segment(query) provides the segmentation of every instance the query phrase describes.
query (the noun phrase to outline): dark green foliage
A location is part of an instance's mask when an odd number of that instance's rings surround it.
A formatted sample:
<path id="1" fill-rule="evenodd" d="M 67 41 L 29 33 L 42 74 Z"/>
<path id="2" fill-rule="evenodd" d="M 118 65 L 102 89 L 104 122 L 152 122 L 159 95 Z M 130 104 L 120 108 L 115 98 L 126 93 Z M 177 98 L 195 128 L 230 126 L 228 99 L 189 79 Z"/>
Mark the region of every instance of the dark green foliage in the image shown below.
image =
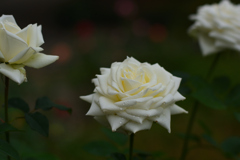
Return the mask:
<path id="1" fill-rule="evenodd" d="M 64 106 L 62 105 L 55 104 L 52 106 L 60 110 L 65 111 L 67 111 L 70 115 L 72 113 L 72 109 Z"/>
<path id="2" fill-rule="evenodd" d="M 26 113 L 25 116 L 26 121 L 31 128 L 32 129 L 36 131 L 46 137 L 48 136 L 49 130 L 49 123 L 47 117 L 42 114 L 38 112 L 34 112 L 36 113 Z"/>
<path id="3" fill-rule="evenodd" d="M 193 97 L 201 103 L 208 107 L 212 108 L 213 109 L 225 109 L 226 107 L 224 103 L 217 97 L 216 96 L 213 91 L 212 89 L 208 88 L 203 88 L 198 90 L 193 93 L 192 94 Z"/>
<path id="4" fill-rule="evenodd" d="M 240 122 L 240 113 L 236 113 L 238 112 L 234 113 L 234 115 L 238 122 Z"/>
<path id="5" fill-rule="evenodd" d="M 29 112 L 29 107 L 27 103 L 22 99 L 17 97 L 13 98 L 10 98 L 8 101 L 9 108 L 10 107 L 11 107 L 19 109 L 25 113 Z"/>
<path id="6" fill-rule="evenodd" d="M 209 84 L 201 77 L 195 76 L 191 76 L 188 81 L 189 82 L 187 82 L 189 86 L 192 90 L 192 91 L 196 91 L 203 88 L 209 88 Z"/>
<path id="7" fill-rule="evenodd" d="M 197 143 L 200 143 L 201 141 L 201 137 L 195 134 L 191 134 L 189 137 L 189 140 L 191 140 Z M 177 134 L 178 136 L 179 137 L 183 139 L 187 136 L 183 133 L 179 133 Z"/>
<path id="8" fill-rule="evenodd" d="M 73 109 L 60 105 L 56 104 L 53 102 L 47 97 L 40 97 L 42 98 L 38 98 L 36 101 L 35 109 L 38 110 L 36 109 L 48 110 L 52 109 L 54 107 L 60 110 L 66 111 L 71 114 L 72 110 Z"/>
<path id="9" fill-rule="evenodd" d="M 6 123 L 2 123 L 1 125 L 0 123 L 0 133 L 9 132 L 16 131 L 20 131 L 11 125 Z"/>
<path id="10" fill-rule="evenodd" d="M 229 94 L 226 99 L 226 104 L 229 106 L 235 107 L 239 107 L 240 109 L 240 84 L 237 85 L 231 89 L 230 93 Z"/>
<path id="11" fill-rule="evenodd" d="M 213 89 L 215 93 L 215 94 L 220 96 L 225 94 L 230 88 L 230 85 L 231 83 L 229 78 L 225 76 L 222 76 L 214 78 L 211 84 Z"/>
<path id="12" fill-rule="evenodd" d="M 217 147 L 218 149 L 219 145 L 215 140 L 214 140 L 212 136 L 205 134 L 203 134 L 202 137 L 209 143 L 215 147 Z"/>
<path id="13" fill-rule="evenodd" d="M 23 160 L 60 160 L 54 156 L 55 155 L 47 154 L 35 154 L 32 156 L 27 158 L 23 158 Z"/>
<path id="14" fill-rule="evenodd" d="M 35 109 L 38 110 L 36 109 L 48 110 L 52 109 L 53 105 L 53 102 L 47 97 L 41 97 L 36 100 Z"/>
<path id="15" fill-rule="evenodd" d="M 112 160 L 127 160 L 124 154 L 120 153 L 113 153 L 110 155 Z"/>
<path id="16" fill-rule="evenodd" d="M 112 144 L 108 142 L 104 141 L 94 141 L 89 143 L 84 146 L 84 150 L 94 155 L 101 156 L 109 156 L 113 153 L 119 152 L 118 151 L 118 149 Z"/>
<path id="17" fill-rule="evenodd" d="M 39 112 L 33 112 L 41 109 L 45 111 L 45 110 L 49 110 L 53 108 L 53 107 L 58 109 L 61 110 L 66 111 L 71 114 L 72 110 L 71 108 L 65 107 L 66 106 L 56 104 L 53 102 L 47 97 L 42 97 L 37 99 L 35 105 L 34 111 L 30 112 L 29 106 L 23 99 L 16 97 L 14 98 L 9 99 L 8 104 L 9 102 L 9 107 L 11 107 L 19 109 L 25 113 L 25 118 L 27 123 L 30 127 L 32 129 L 36 131 L 42 135 L 46 137 L 48 136 L 49 128 L 49 123 L 47 117 L 42 114 Z M 14 131 L 18 130 L 11 126 L 6 124 L 2 124 L 1 126 L 0 124 L 0 132 L 13 131 Z"/>
<path id="18" fill-rule="evenodd" d="M 210 129 L 204 122 L 199 120 L 198 123 L 200 127 L 204 130 L 205 134 L 210 135 L 212 135 L 212 131 Z"/>
<path id="19" fill-rule="evenodd" d="M 123 145 L 127 143 L 128 139 L 128 136 L 122 133 L 114 132 L 113 133 L 110 129 L 102 128 L 102 130 L 107 137 L 111 140 L 119 145 Z"/>
<path id="20" fill-rule="evenodd" d="M 221 143 L 221 149 L 223 150 L 226 155 L 226 156 L 233 157 L 237 156 L 240 152 L 240 137 L 230 137 L 228 138 Z"/>
<path id="21" fill-rule="evenodd" d="M 0 153 L 4 155 L 7 155 L 13 158 L 15 159 L 13 160 L 20 160 L 19 154 L 18 153 L 10 144 L 5 141 L 0 139 Z"/>

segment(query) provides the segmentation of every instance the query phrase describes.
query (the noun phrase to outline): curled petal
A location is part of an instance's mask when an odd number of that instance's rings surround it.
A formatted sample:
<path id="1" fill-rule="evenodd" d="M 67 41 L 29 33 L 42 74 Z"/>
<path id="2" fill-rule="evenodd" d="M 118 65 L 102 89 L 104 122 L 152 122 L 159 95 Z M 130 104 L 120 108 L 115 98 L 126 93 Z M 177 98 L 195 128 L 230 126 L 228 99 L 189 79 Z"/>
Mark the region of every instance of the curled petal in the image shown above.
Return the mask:
<path id="1" fill-rule="evenodd" d="M 138 103 L 142 103 L 147 101 L 148 100 L 152 98 L 153 97 L 144 97 L 142 98 L 133 99 L 129 100 L 121 101 L 114 103 L 118 106 L 123 107 L 128 107 L 133 106 Z"/>
<path id="2" fill-rule="evenodd" d="M 15 34 L 23 40 L 23 41 L 27 42 L 28 40 L 28 32 L 29 24 L 28 26 L 24 28 Z"/>
<path id="3" fill-rule="evenodd" d="M 97 78 L 99 83 L 99 87 L 100 87 L 102 92 L 106 95 L 107 95 L 107 87 L 108 89 L 107 83 L 108 75 L 97 75 Z"/>
<path id="4" fill-rule="evenodd" d="M 0 73 L 1 73 L 12 80 L 19 84 L 24 83 L 22 82 L 26 81 L 26 73 L 22 73 L 25 71 L 22 67 L 20 71 L 20 69 L 16 69 L 11 66 L 12 65 L 8 65 L 4 63 L 3 63 L 1 64 L 0 65 Z"/>
<path id="5" fill-rule="evenodd" d="M 198 36 L 199 40 L 199 42 L 202 52 L 204 56 L 214 53 L 218 52 L 220 49 L 215 47 L 214 42 L 215 44 L 215 40 L 207 36 L 207 35 L 202 34 Z"/>
<path id="6" fill-rule="evenodd" d="M 134 122 L 128 122 L 124 127 L 125 129 L 131 131 L 129 132 L 135 133 L 141 130 L 148 130 L 150 129 L 152 125 L 152 121 L 144 120 L 141 124 Z"/>
<path id="7" fill-rule="evenodd" d="M 36 52 L 33 48 L 29 47 L 31 48 L 27 48 L 22 51 L 19 53 L 14 57 L 10 60 L 9 61 L 10 64 L 20 64 L 28 59 L 30 58 L 28 57 L 34 56 L 32 55 L 36 53 Z"/>
<path id="8" fill-rule="evenodd" d="M 10 22 L 16 25 L 17 25 L 17 24 L 13 16 L 11 15 L 2 15 L 0 18 L 0 22 Z"/>
<path id="9" fill-rule="evenodd" d="M 89 94 L 91 95 L 84 96 L 80 96 L 80 99 L 84 100 L 90 103 L 94 100 L 93 99 L 94 94 Z"/>
<path id="10" fill-rule="evenodd" d="M 137 123 L 142 123 L 145 118 L 146 117 L 142 117 L 134 116 L 123 111 L 122 112 L 118 112 L 117 115 L 126 119 L 133 121 Z"/>
<path id="11" fill-rule="evenodd" d="M 96 102 L 93 101 L 89 110 L 86 114 L 86 115 L 93 116 L 104 116 L 105 115 L 101 109 Z"/>
<path id="12" fill-rule="evenodd" d="M 176 94 L 174 96 L 174 100 L 175 102 L 187 99 L 178 92 L 176 92 Z"/>
<path id="13" fill-rule="evenodd" d="M 141 116 L 144 117 L 148 117 L 157 116 L 161 114 L 163 109 L 164 108 L 160 107 L 156 109 L 145 110 L 139 109 L 127 109 L 126 112 L 132 115 L 138 116 L 141 117 Z"/>
<path id="14" fill-rule="evenodd" d="M 28 46 L 21 38 L 14 34 L 5 30 L 6 29 L 0 29 L 0 45 L 1 51 L 4 56 L 6 62 L 7 62 L 19 53 L 19 51 L 22 51 L 29 47 Z"/>
<path id="15" fill-rule="evenodd" d="M 108 115 L 106 116 L 107 118 L 109 123 L 110 123 L 112 130 L 112 131 L 116 131 L 117 129 L 123 125 L 128 122 L 128 120 L 119 116 L 115 115 Z"/>
<path id="16" fill-rule="evenodd" d="M 170 125 L 171 118 L 171 114 L 169 109 L 165 109 L 161 115 L 156 119 L 157 123 L 158 123 L 167 129 L 169 133 L 171 132 Z"/>
<path id="17" fill-rule="evenodd" d="M 43 36 L 42 33 L 42 26 L 40 25 L 37 27 L 36 36 L 37 34 L 36 38 L 37 36 L 36 46 L 41 46 L 44 42 Z"/>
<path id="18" fill-rule="evenodd" d="M 113 112 L 122 110 L 123 109 L 115 105 L 113 101 L 110 99 L 106 98 L 102 96 L 99 98 L 99 100 L 100 106 L 104 113 L 105 112 Z"/>
<path id="19" fill-rule="evenodd" d="M 105 74 L 110 74 L 110 71 L 112 71 L 108 68 L 100 68 L 100 71 L 102 75 Z"/>
<path id="20" fill-rule="evenodd" d="M 155 108 L 163 106 L 163 107 L 168 105 L 174 102 L 174 97 L 170 94 L 168 94 L 168 95 L 164 97 L 165 98 L 160 97 L 158 102 L 153 105 L 152 108 Z"/>
<path id="21" fill-rule="evenodd" d="M 26 61 L 23 64 L 29 67 L 38 68 L 36 69 L 44 67 L 54 62 L 58 59 L 59 59 L 59 56 L 50 55 L 46 55 L 42 53 L 37 53 L 35 54 Z"/>
<path id="22" fill-rule="evenodd" d="M 187 113 L 189 113 L 187 111 L 175 104 L 174 104 L 170 107 L 169 108 L 170 110 L 172 115 L 176 114 Z"/>

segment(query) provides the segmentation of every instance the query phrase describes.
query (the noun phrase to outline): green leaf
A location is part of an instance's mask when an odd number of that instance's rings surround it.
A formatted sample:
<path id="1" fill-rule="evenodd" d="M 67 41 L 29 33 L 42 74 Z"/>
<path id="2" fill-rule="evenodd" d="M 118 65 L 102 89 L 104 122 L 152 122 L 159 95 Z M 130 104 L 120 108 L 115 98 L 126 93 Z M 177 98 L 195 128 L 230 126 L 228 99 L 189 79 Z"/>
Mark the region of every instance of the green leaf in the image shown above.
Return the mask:
<path id="1" fill-rule="evenodd" d="M 58 160 L 58 158 L 55 158 L 57 157 L 51 154 L 43 153 L 44 154 L 40 154 L 36 153 L 38 154 L 35 153 L 35 154 L 29 157 L 22 159 L 25 160 Z"/>
<path id="2" fill-rule="evenodd" d="M 227 155 L 232 156 L 238 155 L 240 152 L 240 137 L 231 137 L 227 139 L 222 142 L 221 147 L 222 149 Z"/>
<path id="3" fill-rule="evenodd" d="M 204 88 L 199 90 L 198 90 L 193 93 L 192 94 L 193 97 L 201 103 L 208 107 L 212 108 L 213 109 L 225 109 L 226 107 L 222 101 L 216 97 L 213 91 L 209 88 Z"/>
<path id="4" fill-rule="evenodd" d="M 189 139 L 190 140 L 197 142 L 195 143 L 200 143 L 201 142 L 201 138 L 197 135 L 193 134 L 190 134 Z M 177 134 L 180 138 L 184 139 L 186 135 L 185 133 L 179 133 Z"/>
<path id="5" fill-rule="evenodd" d="M 198 90 L 202 88 L 206 88 L 210 86 L 209 85 L 202 77 L 195 76 L 191 76 L 193 77 L 190 77 L 188 83 L 193 90 Z"/>
<path id="6" fill-rule="evenodd" d="M 50 110 L 53 106 L 53 102 L 47 97 L 41 97 L 37 99 L 36 102 L 35 109 Z"/>
<path id="7" fill-rule="evenodd" d="M 5 154 L 15 159 L 16 160 L 20 160 L 19 154 L 18 153 L 9 143 L 5 141 L 0 139 L 0 153 Z"/>
<path id="8" fill-rule="evenodd" d="M 29 157 L 27 158 L 23 158 L 23 160 L 39 160 L 33 157 Z"/>
<path id="9" fill-rule="evenodd" d="M 11 125 L 6 123 L 2 123 L 1 125 L 0 123 L 0 133 L 3 133 L 13 131 L 21 131 L 17 129 Z"/>
<path id="10" fill-rule="evenodd" d="M 160 151 L 155 151 L 157 152 L 153 152 L 151 153 L 152 157 L 157 158 L 162 157 L 166 154 L 165 153 Z"/>
<path id="11" fill-rule="evenodd" d="M 10 107 L 16 108 L 21 110 L 25 113 L 29 112 L 29 107 L 27 103 L 22 99 L 17 97 L 13 98 L 10 98 L 8 101 L 9 108 Z"/>
<path id="12" fill-rule="evenodd" d="M 49 110 L 53 108 L 53 107 L 58 109 L 61 110 L 66 111 L 70 114 L 72 113 L 72 109 L 64 106 L 62 105 L 55 104 L 55 103 L 51 101 L 48 97 L 40 97 L 42 98 L 38 98 L 36 101 L 35 109 Z"/>
<path id="13" fill-rule="evenodd" d="M 83 149 L 90 153 L 94 155 L 101 156 L 108 156 L 112 154 L 113 153 L 118 152 L 117 148 L 112 144 L 108 142 L 104 141 L 93 141 L 95 142 L 91 142 L 87 144 L 83 147 Z"/>
<path id="14" fill-rule="evenodd" d="M 36 131 L 46 137 L 48 136 L 49 130 L 49 123 L 47 117 L 42 114 L 38 112 L 34 112 L 36 113 L 26 113 L 25 116 L 26 121 L 30 127 L 32 129 Z"/>
<path id="15" fill-rule="evenodd" d="M 208 142 L 214 146 L 218 148 L 219 146 L 217 142 L 209 135 L 203 134 L 202 137 Z"/>
<path id="16" fill-rule="evenodd" d="M 112 159 L 110 160 L 127 160 L 124 154 L 120 153 L 112 153 L 111 156 Z"/>
<path id="17" fill-rule="evenodd" d="M 113 132 L 109 129 L 105 128 L 102 128 L 103 133 L 110 139 L 114 142 L 120 145 L 122 145 L 126 144 L 128 140 L 128 136 L 122 133 L 117 132 Z"/>
<path id="18" fill-rule="evenodd" d="M 230 106 L 236 107 L 240 107 L 240 100 L 239 102 L 240 96 L 240 84 L 239 84 L 235 86 L 230 92 L 226 99 L 226 104 Z"/>
<path id="19" fill-rule="evenodd" d="M 197 142 L 195 143 L 200 143 L 201 142 L 201 138 L 197 135 L 193 134 L 190 134 L 189 139 L 190 140 Z M 184 133 L 179 133 L 177 134 L 178 136 L 179 137 L 183 139 L 186 137 L 186 134 Z"/>
<path id="20" fill-rule="evenodd" d="M 212 133 L 209 127 L 202 121 L 198 121 L 199 126 L 202 128 L 207 135 L 211 135 Z"/>
<path id="21" fill-rule="evenodd" d="M 218 77 L 214 78 L 214 79 L 212 83 L 213 88 L 216 94 L 217 93 L 219 94 L 220 92 L 220 95 L 227 92 L 230 87 L 230 80 L 229 78 L 225 76 L 220 76 L 222 77 Z"/>
<path id="22" fill-rule="evenodd" d="M 62 105 L 55 104 L 52 106 L 60 110 L 65 111 L 67 111 L 70 115 L 72 113 L 72 109 L 64 106 Z"/>
<path id="23" fill-rule="evenodd" d="M 239 123 L 240 121 L 240 113 L 236 113 L 238 112 L 234 113 L 234 117 L 236 118 Z"/>

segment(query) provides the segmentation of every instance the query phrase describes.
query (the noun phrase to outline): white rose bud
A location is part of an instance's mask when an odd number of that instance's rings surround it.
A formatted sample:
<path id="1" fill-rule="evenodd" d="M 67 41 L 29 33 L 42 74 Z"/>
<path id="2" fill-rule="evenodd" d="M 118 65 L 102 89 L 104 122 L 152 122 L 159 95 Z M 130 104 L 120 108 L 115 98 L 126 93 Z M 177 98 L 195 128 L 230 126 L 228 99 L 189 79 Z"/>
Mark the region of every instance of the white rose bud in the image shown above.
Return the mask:
<path id="1" fill-rule="evenodd" d="M 60 57 L 57 56 L 47 55 L 38 52 L 44 50 L 40 47 L 44 42 L 43 37 L 41 31 L 41 26 L 37 26 L 37 24 L 31 24 L 26 27 L 22 29 L 17 25 L 13 16 L 11 15 L 2 15 L 0 18 L 0 73 L 11 79 L 19 84 L 27 80 L 26 75 L 26 70 L 22 67 L 26 66 L 36 68 L 40 68 L 50 64 L 54 62 Z"/>
<path id="2" fill-rule="evenodd" d="M 203 55 L 207 55 L 218 52 L 225 49 L 231 49 L 235 50 L 240 51 L 240 5 L 235 5 L 231 3 L 231 2 L 227 0 L 222 0 L 219 4 L 207 5 L 201 6 L 198 10 L 197 14 L 189 17 L 196 22 L 190 27 L 189 32 L 192 35 L 198 38 L 199 42 Z"/>
<path id="3" fill-rule="evenodd" d="M 181 79 L 173 76 L 158 64 L 151 65 L 148 63 L 141 63 L 135 59 L 129 57 L 121 63 L 117 62 L 113 63 L 110 68 L 100 68 L 101 75 L 97 75 L 97 77 L 92 80 L 96 87 L 93 94 L 86 96 L 80 96 L 80 98 L 92 104 L 86 115 L 94 116 L 95 119 L 100 122 L 111 127 L 112 131 L 123 131 L 129 133 L 135 133 L 141 130 L 150 129 L 154 121 L 166 128 L 170 133 L 170 124 L 171 114 L 188 113 L 183 109 L 174 103 L 185 99 L 178 91 Z"/>

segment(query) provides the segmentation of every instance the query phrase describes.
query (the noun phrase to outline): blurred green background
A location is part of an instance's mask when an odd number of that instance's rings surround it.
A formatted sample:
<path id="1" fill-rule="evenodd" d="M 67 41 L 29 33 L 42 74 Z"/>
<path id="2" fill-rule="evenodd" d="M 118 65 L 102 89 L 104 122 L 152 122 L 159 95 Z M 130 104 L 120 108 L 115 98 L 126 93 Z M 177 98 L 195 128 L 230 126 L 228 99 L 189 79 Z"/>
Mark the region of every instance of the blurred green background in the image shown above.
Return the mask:
<path id="1" fill-rule="evenodd" d="M 195 14 L 198 7 L 207 3 L 216 3 L 220 1 L 206 0 L 186 0 L 182 1 L 162 0 L 80 0 L 1 0 L 0 13 L 13 15 L 21 29 L 31 23 L 37 23 L 42 25 L 45 44 L 42 46 L 45 54 L 59 55 L 60 59 L 52 65 L 39 69 L 26 68 L 27 72 L 28 82 L 20 85 L 10 82 L 10 97 L 18 96 L 24 99 L 33 107 L 36 99 L 43 96 L 47 96 L 55 102 L 64 105 L 73 109 L 72 115 L 56 110 L 45 113 L 50 120 L 50 136 L 45 138 L 35 132 L 31 132 L 25 124 L 24 120 L 12 120 L 15 127 L 26 130 L 26 134 L 22 133 L 12 133 L 12 142 L 21 153 L 27 155 L 38 155 L 45 160 L 52 155 L 52 160 L 102 159 L 89 153 L 82 147 L 91 142 L 97 140 L 108 140 L 101 127 L 92 117 L 84 116 L 91 105 L 79 99 L 79 95 L 87 95 L 93 92 L 94 86 L 91 81 L 99 71 L 99 67 L 110 67 L 111 63 L 117 61 L 121 62 L 128 56 L 132 56 L 141 62 L 158 63 L 171 73 L 185 72 L 189 74 L 205 76 L 209 68 L 214 56 L 205 57 L 201 55 L 197 41 L 188 35 L 187 31 L 192 23 L 188 18 L 190 14 Z M 162 126 L 154 124 L 150 131 L 141 131 L 136 134 L 134 148 L 148 152 L 163 151 L 168 157 L 180 157 L 183 141 L 177 134 L 185 132 L 189 114 L 172 116 L 171 128 L 173 133 L 169 134 Z M 240 134 L 239 124 L 229 112 L 214 110 L 201 106 L 196 119 L 196 125 L 193 131 L 200 134 L 204 131 L 197 124 L 200 119 L 212 129 L 214 137 L 220 142 L 228 136 L 236 136 Z M 239 69 L 239 53 L 228 53 L 221 57 L 214 75 L 225 75 L 230 77 L 232 86 L 240 82 Z M 226 160 L 218 151 L 211 148 L 195 148 L 189 154 L 187 160 L 206 160 L 211 159 Z M 194 101 L 190 97 L 178 104 L 190 112 Z M 23 113 L 11 109 L 11 117 L 16 117 Z M 1 90 L 3 95 L 3 82 L 1 81 Z M 1 106 L 3 102 L 3 96 L 0 96 Z"/>

